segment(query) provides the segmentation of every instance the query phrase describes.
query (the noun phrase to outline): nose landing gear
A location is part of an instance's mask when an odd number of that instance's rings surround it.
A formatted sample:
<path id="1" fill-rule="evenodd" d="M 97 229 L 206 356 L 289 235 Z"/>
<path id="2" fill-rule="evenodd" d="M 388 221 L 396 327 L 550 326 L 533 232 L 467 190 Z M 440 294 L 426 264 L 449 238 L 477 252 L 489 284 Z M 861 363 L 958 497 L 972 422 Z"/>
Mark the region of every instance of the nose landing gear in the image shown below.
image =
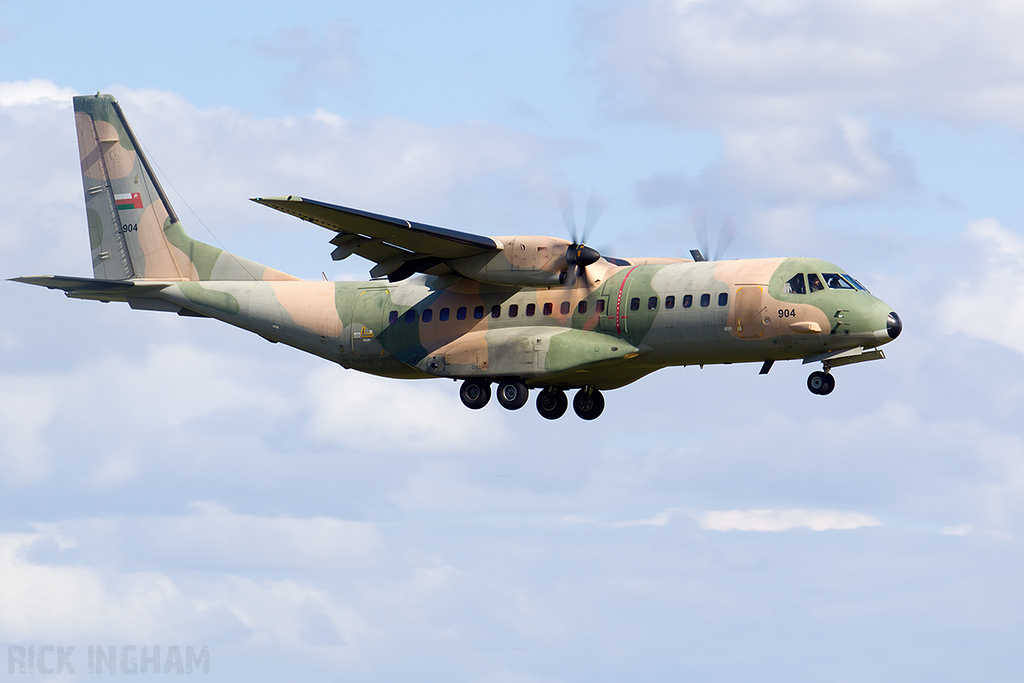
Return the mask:
<path id="1" fill-rule="evenodd" d="M 819 371 L 815 371 L 808 376 L 807 385 L 812 394 L 821 395 L 828 395 L 835 389 L 835 379 L 830 373 Z"/>

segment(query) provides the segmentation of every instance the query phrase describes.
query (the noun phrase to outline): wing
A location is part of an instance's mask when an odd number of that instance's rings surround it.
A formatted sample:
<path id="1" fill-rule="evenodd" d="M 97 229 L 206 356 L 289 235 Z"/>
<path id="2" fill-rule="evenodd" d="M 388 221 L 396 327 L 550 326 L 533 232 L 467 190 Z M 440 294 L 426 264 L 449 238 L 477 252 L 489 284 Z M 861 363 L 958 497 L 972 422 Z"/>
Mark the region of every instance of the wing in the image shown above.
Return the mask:
<path id="1" fill-rule="evenodd" d="M 335 246 L 331 259 L 340 260 L 355 254 L 377 263 L 370 271 L 371 278 L 387 277 L 392 281 L 401 280 L 417 272 L 439 275 L 453 272 L 445 263 L 449 260 L 463 258 L 501 251 L 502 245 L 494 239 L 326 203 L 296 196 L 267 198 L 252 198 L 253 201 L 313 223 L 338 233 L 330 242 Z"/>

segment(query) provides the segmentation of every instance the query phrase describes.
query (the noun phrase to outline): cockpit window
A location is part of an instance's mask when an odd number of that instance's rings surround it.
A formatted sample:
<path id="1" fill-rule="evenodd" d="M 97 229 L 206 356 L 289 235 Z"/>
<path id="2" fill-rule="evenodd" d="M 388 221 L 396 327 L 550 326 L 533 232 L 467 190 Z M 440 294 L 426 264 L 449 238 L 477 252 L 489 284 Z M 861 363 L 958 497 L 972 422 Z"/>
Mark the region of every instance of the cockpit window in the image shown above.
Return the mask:
<path id="1" fill-rule="evenodd" d="M 830 289 L 850 289 L 848 290 L 856 289 L 851 282 L 850 282 L 837 273 L 823 273 L 822 276 Z"/>
<path id="2" fill-rule="evenodd" d="M 855 278 L 849 275 L 844 273 L 842 277 L 849 281 L 855 288 L 861 291 L 868 292 L 869 290 L 861 283 Z"/>
<path id="3" fill-rule="evenodd" d="M 802 273 L 794 276 L 783 285 L 783 293 L 792 294 L 805 294 L 806 292 L 804 281 L 804 276 Z"/>
<path id="4" fill-rule="evenodd" d="M 814 273 L 810 273 L 807 277 L 809 291 L 813 293 L 813 292 L 820 291 L 824 289 L 824 287 L 818 275 Z"/>

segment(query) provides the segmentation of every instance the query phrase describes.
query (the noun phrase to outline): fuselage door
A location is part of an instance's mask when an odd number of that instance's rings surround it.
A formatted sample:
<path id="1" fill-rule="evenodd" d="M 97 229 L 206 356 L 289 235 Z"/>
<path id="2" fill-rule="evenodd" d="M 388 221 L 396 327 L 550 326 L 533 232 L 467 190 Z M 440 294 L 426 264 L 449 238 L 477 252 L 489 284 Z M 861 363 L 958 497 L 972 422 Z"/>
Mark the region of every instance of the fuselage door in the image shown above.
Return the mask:
<path id="1" fill-rule="evenodd" d="M 351 346 L 353 354 L 360 357 L 377 357 L 383 355 L 384 349 L 380 341 L 379 336 L 383 331 L 386 312 L 385 308 L 389 300 L 389 290 L 382 288 L 361 288 L 357 292 L 353 305 L 351 332 Z"/>
<path id="2" fill-rule="evenodd" d="M 738 337 L 746 339 L 755 339 L 764 335 L 764 297 L 765 287 L 757 285 L 745 285 L 738 287 L 735 297 L 734 316 L 733 325 Z"/>

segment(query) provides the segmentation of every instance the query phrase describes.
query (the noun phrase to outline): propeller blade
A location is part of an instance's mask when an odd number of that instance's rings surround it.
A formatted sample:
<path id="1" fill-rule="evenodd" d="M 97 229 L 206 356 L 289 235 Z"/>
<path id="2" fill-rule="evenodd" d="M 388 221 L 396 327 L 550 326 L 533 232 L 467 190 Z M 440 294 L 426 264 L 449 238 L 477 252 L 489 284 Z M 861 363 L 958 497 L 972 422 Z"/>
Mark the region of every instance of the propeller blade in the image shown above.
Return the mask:
<path id="1" fill-rule="evenodd" d="M 596 223 L 605 210 L 607 205 L 603 198 L 596 191 L 592 189 L 588 201 L 583 232 L 579 243 L 585 243 L 588 239 Z"/>
<path id="2" fill-rule="evenodd" d="M 700 251 L 704 258 L 699 260 L 706 260 L 709 254 L 707 219 L 707 211 L 705 205 L 701 204 L 693 209 L 693 216 L 694 226 L 698 244 Z"/>
<path id="3" fill-rule="evenodd" d="M 558 193 L 558 200 L 561 210 L 563 223 L 573 244 L 578 243 L 577 230 L 577 226 L 573 200 L 573 194 L 571 190 L 563 190 Z"/>
<path id="4" fill-rule="evenodd" d="M 727 213 L 723 220 L 716 249 L 715 261 L 720 260 L 725 254 L 727 250 L 737 235 L 737 229 L 734 222 Z"/>

